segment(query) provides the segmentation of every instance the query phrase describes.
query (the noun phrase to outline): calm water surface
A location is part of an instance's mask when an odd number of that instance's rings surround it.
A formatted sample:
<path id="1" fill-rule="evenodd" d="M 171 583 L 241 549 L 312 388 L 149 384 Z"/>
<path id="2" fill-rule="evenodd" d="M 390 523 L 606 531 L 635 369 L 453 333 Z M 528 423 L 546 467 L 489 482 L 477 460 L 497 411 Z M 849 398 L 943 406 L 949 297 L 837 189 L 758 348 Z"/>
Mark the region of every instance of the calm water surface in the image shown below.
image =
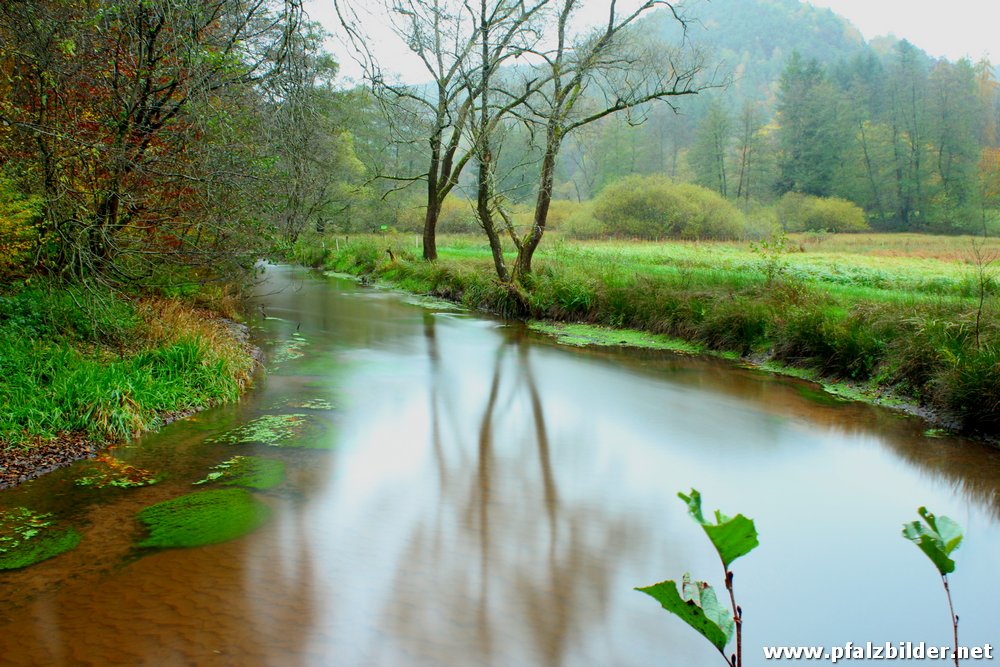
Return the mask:
<path id="1" fill-rule="evenodd" d="M 632 588 L 691 573 L 720 585 L 719 566 L 700 529 L 688 518 L 675 492 L 699 487 L 709 507 L 754 517 L 761 535 L 761 548 L 735 564 L 737 593 L 745 613 L 747 665 L 763 664 L 760 646 L 919 641 L 950 645 L 950 621 L 934 567 L 898 533 L 920 504 L 957 519 L 968 531 L 952 581 L 964 644 L 1000 643 L 996 606 L 1000 595 L 1000 451 L 959 439 L 923 437 L 924 423 L 874 408 L 824 399 L 811 386 L 713 361 L 636 351 L 567 349 L 514 325 L 453 310 L 409 304 L 406 296 L 279 266 L 261 290 L 260 336 L 271 353 L 270 372 L 241 404 L 207 411 L 115 451 L 117 457 L 166 475 L 159 485 L 133 490 L 79 488 L 80 464 L 0 494 L 0 509 L 21 506 L 53 512 L 84 535 L 80 548 L 25 570 L 0 574 L 0 663 L 16 665 L 601 665 L 721 665 L 721 659 L 698 635 Z M 287 482 L 259 495 L 274 510 L 269 524 L 243 539 L 204 548 L 155 551 L 134 548 L 144 534 L 134 515 L 145 506 L 189 492 L 210 467 L 238 453 L 274 457 L 287 463 Z M 308 414 L 311 450 L 205 442 L 262 414 Z M 303 356 L 275 362 L 290 341 Z M 320 398 L 332 408 L 295 407 Z"/>

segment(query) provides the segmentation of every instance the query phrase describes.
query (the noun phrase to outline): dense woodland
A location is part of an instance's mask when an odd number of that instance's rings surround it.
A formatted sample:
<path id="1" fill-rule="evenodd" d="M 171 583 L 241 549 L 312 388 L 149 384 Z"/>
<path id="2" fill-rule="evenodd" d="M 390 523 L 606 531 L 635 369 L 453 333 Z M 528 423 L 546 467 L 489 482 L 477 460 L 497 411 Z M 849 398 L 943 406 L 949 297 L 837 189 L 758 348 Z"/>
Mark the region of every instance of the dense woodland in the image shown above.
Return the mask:
<path id="1" fill-rule="evenodd" d="M 342 2 L 335 31 L 354 45 L 365 66 L 365 84 L 349 89 L 337 83 L 337 64 L 322 50 L 327 34 L 292 0 L 6 3 L 0 11 L 0 268 L 9 277 L 39 272 L 65 279 L 157 284 L 169 265 L 204 274 L 211 268 L 241 270 L 309 233 L 385 230 L 424 232 L 426 256 L 434 257 L 433 233 L 485 231 L 497 249 L 500 277 L 503 244 L 537 247 L 536 229 L 560 229 L 575 237 L 763 238 L 784 230 L 992 232 L 1000 199 L 1000 88 L 991 62 L 935 60 L 907 42 L 885 38 L 868 45 L 844 19 L 794 0 L 718 0 L 673 6 L 647 2 L 586 33 L 572 33 L 573 1 L 542 0 L 531 6 L 498 1 L 449 7 L 410 0 L 387 5 L 395 29 L 427 65 L 426 83 L 403 85 L 365 44 L 367 15 Z"/>

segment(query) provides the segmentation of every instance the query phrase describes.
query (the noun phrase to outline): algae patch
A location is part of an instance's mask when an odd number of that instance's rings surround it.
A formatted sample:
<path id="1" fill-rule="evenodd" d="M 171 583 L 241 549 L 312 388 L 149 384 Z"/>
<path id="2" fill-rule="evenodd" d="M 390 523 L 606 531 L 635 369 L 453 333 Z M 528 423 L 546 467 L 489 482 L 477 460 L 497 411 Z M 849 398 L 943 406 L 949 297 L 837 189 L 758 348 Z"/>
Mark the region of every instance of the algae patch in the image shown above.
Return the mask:
<path id="1" fill-rule="evenodd" d="M 81 536 L 73 529 L 59 529 L 54 527 L 51 514 L 42 514 L 23 507 L 0 512 L 0 570 L 19 569 L 45 560 L 75 548 L 81 540 Z"/>
<path id="2" fill-rule="evenodd" d="M 209 441 L 230 444 L 240 444 L 259 443 L 271 446 L 287 447 L 304 446 L 296 443 L 296 438 L 300 438 L 307 425 L 307 415 L 299 413 L 293 414 L 271 415 L 262 416 Z"/>
<path id="3" fill-rule="evenodd" d="M 332 410 L 336 407 L 331 401 L 321 398 L 315 398 L 304 401 L 291 401 L 286 404 L 288 407 L 296 409 L 304 409 L 326 411 Z"/>
<path id="4" fill-rule="evenodd" d="M 836 395 L 828 393 L 825 391 L 820 391 L 808 386 L 796 385 L 795 388 L 797 393 L 806 400 L 819 405 L 830 407 L 840 406 L 846 404 L 846 399 Z"/>
<path id="5" fill-rule="evenodd" d="M 468 309 L 453 302 L 443 299 L 426 295 L 409 295 L 403 298 L 403 302 L 412 305 L 433 310 L 444 311 L 463 312 L 467 312 Z"/>
<path id="6" fill-rule="evenodd" d="M 695 344 L 663 335 L 628 329 L 617 329 L 584 324 L 565 324 L 552 322 L 534 321 L 528 324 L 530 330 L 555 337 L 559 343 L 581 347 L 586 346 L 619 346 L 661 350 L 687 354 L 699 354 L 704 352 L 703 348 Z"/>
<path id="7" fill-rule="evenodd" d="M 276 346 L 272 355 L 271 360 L 274 365 L 279 365 L 284 362 L 300 358 L 304 356 L 303 348 L 310 343 L 296 330 L 289 339 L 281 342 Z"/>
<path id="8" fill-rule="evenodd" d="M 96 458 L 90 465 L 92 472 L 77 479 L 74 484 L 81 486 L 100 488 L 114 487 L 119 488 L 132 488 L 152 485 L 160 481 L 160 477 L 148 470 L 130 465 L 112 456 L 106 454 Z"/>
<path id="9" fill-rule="evenodd" d="M 238 486 L 262 490 L 272 488 L 282 483 L 285 475 L 285 463 L 276 460 L 247 456 L 235 456 L 211 468 L 211 472 L 204 479 L 193 483 L 197 485 L 209 483 L 216 483 L 227 486 Z"/>
<path id="10" fill-rule="evenodd" d="M 238 538 L 251 532 L 263 524 L 271 514 L 268 506 L 254 498 L 248 491 L 241 489 L 220 489 L 193 493 L 148 507 L 138 513 L 138 518 L 149 530 L 149 537 L 138 544 L 142 547 L 165 548 L 192 547 L 219 543 Z"/>

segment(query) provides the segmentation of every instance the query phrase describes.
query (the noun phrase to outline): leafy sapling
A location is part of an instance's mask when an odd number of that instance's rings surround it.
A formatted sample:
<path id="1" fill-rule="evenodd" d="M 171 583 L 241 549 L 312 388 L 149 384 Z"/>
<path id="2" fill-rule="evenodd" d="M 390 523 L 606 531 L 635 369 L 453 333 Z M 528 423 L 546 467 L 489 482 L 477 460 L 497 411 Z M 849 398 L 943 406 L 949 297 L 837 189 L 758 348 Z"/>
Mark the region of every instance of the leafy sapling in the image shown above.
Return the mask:
<path id="1" fill-rule="evenodd" d="M 679 492 L 679 497 L 686 503 L 691 517 L 700 524 L 718 553 L 725 572 L 725 583 L 732 606 L 731 610 L 719 601 L 715 591 L 709 584 L 699 581 L 692 581 L 689 574 L 684 574 L 679 591 L 675 581 L 671 580 L 636 589 L 656 599 L 665 609 L 678 617 L 696 630 L 715 646 L 730 667 L 742 667 L 742 610 L 736 602 L 730 565 L 738 558 L 747 554 L 759 545 L 758 535 L 752 520 L 739 514 L 734 517 L 728 517 L 716 510 L 714 523 L 707 521 L 704 517 L 701 506 L 701 494 L 693 488 L 689 496 Z M 736 636 L 736 652 L 727 656 L 725 648 Z"/>
<path id="2" fill-rule="evenodd" d="M 955 666 L 959 666 L 958 639 L 958 629 L 959 617 L 955 614 L 947 575 L 955 570 L 955 563 L 950 556 L 953 551 L 959 547 L 964 537 L 961 527 L 947 516 L 936 516 L 924 507 L 920 507 L 917 512 L 923 520 L 904 523 L 902 533 L 903 537 L 915 543 L 934 564 L 941 576 L 948 603 L 953 629 L 954 649 L 953 653 Z"/>

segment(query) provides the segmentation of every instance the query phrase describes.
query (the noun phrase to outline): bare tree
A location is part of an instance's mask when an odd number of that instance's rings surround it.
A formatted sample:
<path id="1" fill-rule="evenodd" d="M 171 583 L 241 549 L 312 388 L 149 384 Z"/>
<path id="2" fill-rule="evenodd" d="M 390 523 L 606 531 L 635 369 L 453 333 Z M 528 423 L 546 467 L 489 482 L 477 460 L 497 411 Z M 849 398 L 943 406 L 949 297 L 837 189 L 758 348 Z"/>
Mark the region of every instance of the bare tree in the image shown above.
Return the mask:
<path id="1" fill-rule="evenodd" d="M 671 47 L 634 29 L 639 19 L 657 7 L 665 8 L 685 27 L 687 20 L 673 3 L 656 0 L 648 0 L 628 12 L 619 12 L 617 0 L 609 0 L 606 23 L 593 33 L 574 39 L 570 29 L 570 19 L 581 0 L 559 0 L 555 22 L 555 44 L 547 50 L 538 52 L 546 84 L 525 105 L 524 116 L 539 127 L 543 149 L 539 170 L 537 196 L 530 228 L 522 235 L 508 225 L 509 235 L 517 250 L 517 258 L 511 277 L 516 284 L 531 273 L 533 256 L 545 232 L 553 191 L 556 161 L 565 139 L 573 131 L 613 114 L 625 112 L 630 122 L 643 122 L 646 103 L 660 100 L 674 108 L 673 98 L 693 94 L 716 84 L 712 81 L 703 82 L 704 58 L 698 50 L 688 45 Z"/>
<path id="2" fill-rule="evenodd" d="M 322 49 L 322 39 L 327 36 L 317 24 L 308 24 L 290 39 L 285 76 L 278 78 L 262 87 L 267 111 L 266 124 L 261 130 L 271 153 L 278 158 L 272 187 L 276 198 L 274 216 L 278 229 L 287 244 L 294 244 L 308 224 L 321 230 L 328 221 L 344 211 L 357 197 L 364 168 L 355 153 L 352 134 L 344 129 L 341 111 L 342 95 L 331 86 L 338 66 Z"/>
<path id="3" fill-rule="evenodd" d="M 365 3 L 351 0 L 335 0 L 337 15 L 367 80 L 389 119 L 400 113 L 411 113 L 421 118 L 423 123 L 406 123 L 406 127 L 421 127 L 422 136 L 405 135 L 394 137 L 399 142 L 426 141 L 428 149 L 426 170 L 420 173 L 394 174 L 377 173 L 375 177 L 396 181 L 403 186 L 422 180 L 426 185 L 426 206 L 423 230 L 423 258 L 429 260 L 437 259 L 436 232 L 443 202 L 458 183 L 461 173 L 472 157 L 472 152 L 462 139 L 473 110 L 476 83 L 466 72 L 478 42 L 480 26 L 475 14 L 457 0 L 386 0 L 378 7 L 389 15 L 392 29 L 419 61 L 428 75 L 428 84 L 419 86 L 407 85 L 389 79 L 370 47 L 373 41 L 366 31 Z"/>

